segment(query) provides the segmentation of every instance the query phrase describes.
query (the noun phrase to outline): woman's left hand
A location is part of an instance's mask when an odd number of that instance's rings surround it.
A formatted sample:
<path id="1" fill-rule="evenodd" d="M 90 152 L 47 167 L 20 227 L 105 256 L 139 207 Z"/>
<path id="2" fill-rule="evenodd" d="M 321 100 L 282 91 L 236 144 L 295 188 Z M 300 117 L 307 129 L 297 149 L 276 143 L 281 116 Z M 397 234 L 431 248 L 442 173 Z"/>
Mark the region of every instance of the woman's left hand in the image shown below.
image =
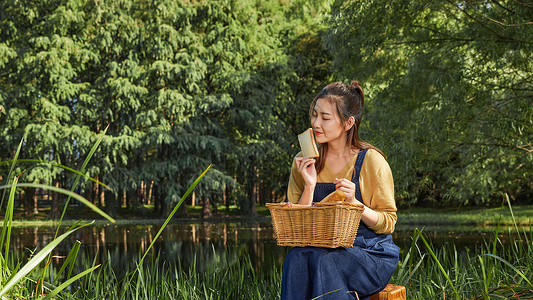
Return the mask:
<path id="1" fill-rule="evenodd" d="M 355 183 L 347 179 L 343 178 L 339 179 L 336 179 L 333 183 L 335 184 L 336 188 L 344 192 L 346 197 L 345 200 L 348 202 L 358 204 L 362 204 L 359 200 L 355 198 Z"/>

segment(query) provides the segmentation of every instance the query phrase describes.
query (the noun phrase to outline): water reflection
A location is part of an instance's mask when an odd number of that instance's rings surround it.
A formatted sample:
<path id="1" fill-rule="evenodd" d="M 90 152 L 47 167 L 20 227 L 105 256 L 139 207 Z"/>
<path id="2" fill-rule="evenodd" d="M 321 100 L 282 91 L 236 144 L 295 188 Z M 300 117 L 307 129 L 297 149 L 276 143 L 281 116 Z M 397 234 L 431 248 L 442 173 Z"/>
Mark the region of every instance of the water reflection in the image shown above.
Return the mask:
<path id="1" fill-rule="evenodd" d="M 277 247 L 271 222 L 205 223 L 176 223 L 168 225 L 156 242 L 148 257 L 155 258 L 158 254 L 161 262 L 168 265 L 178 264 L 185 268 L 194 266 L 198 272 L 222 262 L 236 262 L 241 256 L 249 256 L 255 269 L 266 269 L 274 265 L 281 265 L 289 247 Z M 95 258 L 97 263 L 110 264 L 118 272 L 134 268 L 142 255 L 148 248 L 162 225 L 111 225 L 86 227 L 79 230 L 66 239 L 54 250 L 53 255 L 57 256 L 53 263 L 61 263 L 60 257 L 66 257 L 77 239 L 82 245 L 78 260 L 92 262 Z M 17 227 L 13 229 L 10 249 L 16 252 L 22 252 L 29 256 L 34 250 L 39 250 L 52 241 L 56 227 Z M 424 230 L 425 234 L 437 248 L 447 243 L 452 243 L 461 251 L 476 251 L 476 247 L 481 247 L 495 236 L 490 232 L 441 232 Z M 413 230 L 404 230 L 393 233 L 396 242 L 404 252 L 410 247 L 413 234 Z M 509 242 L 509 234 L 500 234 L 500 239 L 504 245 Z"/>
<path id="2" fill-rule="evenodd" d="M 190 224 L 169 224 L 158 239 L 149 253 L 149 257 L 159 256 L 161 261 L 167 264 L 179 264 L 183 267 L 187 268 L 194 265 L 198 271 L 204 270 L 222 260 L 236 260 L 241 256 L 248 255 L 256 269 L 269 268 L 273 264 L 281 264 L 288 248 L 277 246 L 270 223 L 205 223 Z M 81 244 L 80 259 L 86 259 L 92 261 L 96 257 L 96 263 L 110 263 L 119 270 L 124 270 L 132 266 L 135 267 L 140 255 L 144 254 L 162 225 L 108 225 L 87 227 L 80 229 L 67 238 L 51 253 L 56 256 L 66 256 L 77 239 Z M 10 249 L 17 252 L 23 252 L 28 256 L 36 250 L 40 250 L 52 240 L 56 229 L 52 227 L 18 227 L 13 229 Z"/>

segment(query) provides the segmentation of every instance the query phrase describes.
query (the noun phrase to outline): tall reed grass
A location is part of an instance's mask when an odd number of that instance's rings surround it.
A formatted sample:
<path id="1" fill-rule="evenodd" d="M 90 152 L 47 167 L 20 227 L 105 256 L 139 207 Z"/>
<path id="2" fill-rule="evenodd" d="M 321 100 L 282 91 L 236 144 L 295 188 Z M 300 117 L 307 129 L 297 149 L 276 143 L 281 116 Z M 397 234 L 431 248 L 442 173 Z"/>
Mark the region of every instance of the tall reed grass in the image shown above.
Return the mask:
<path id="1" fill-rule="evenodd" d="M 76 188 L 82 176 L 107 188 L 104 184 L 86 175 L 85 169 L 94 154 L 106 132 L 106 128 L 93 146 L 79 170 L 75 170 L 53 162 L 26 160 L 26 162 L 36 162 L 42 164 L 48 164 L 69 170 L 77 175 L 70 191 L 52 186 L 36 183 L 18 183 L 20 175 L 14 177 L 13 172 L 23 144 L 22 139 L 12 161 L 6 162 L 11 164 L 7 179 L 7 184 L 0 185 L 0 189 L 3 190 L 0 208 L 3 207 L 6 191 L 9 190 L 9 194 L 0 239 L 0 299 L 25 299 L 29 298 L 50 299 L 57 297 L 72 298 L 72 285 L 87 275 L 91 275 L 101 265 L 95 265 L 95 259 L 90 266 L 75 275 L 72 274 L 78 252 L 80 248 L 80 243 L 76 242 L 67 256 L 58 272 L 51 271 L 51 253 L 66 237 L 81 228 L 90 225 L 95 222 L 77 222 L 64 233 L 58 236 L 62 222 L 71 198 L 74 198 L 111 222 L 116 221 L 85 198 L 73 192 Z M 68 196 L 65 203 L 56 231 L 55 238 L 36 254 L 31 257 L 27 263 L 22 266 L 23 261 L 19 258 L 14 262 L 9 250 L 15 198 L 17 188 L 36 188 L 47 189 Z M 144 254 L 139 260 L 139 266 L 143 266 L 143 261 L 157 239 L 183 202 L 210 168 L 209 165 L 206 170 L 197 178 L 182 197 L 164 223 Z M 120 280 L 125 283 L 121 298 L 123 298 L 137 272 L 138 267 L 127 276 L 130 280 Z M 68 274 L 61 284 L 57 280 L 68 267 Z M 32 272 L 41 268 L 39 277 L 32 277 Z M 115 273 L 111 270 L 111 275 Z M 44 261 L 44 265 L 40 264 Z"/>
<path id="2" fill-rule="evenodd" d="M 494 238 L 486 241 L 482 246 L 466 251 L 459 251 L 452 242 L 436 248 L 421 230 L 415 230 L 411 247 L 403 252 L 400 264 L 390 282 L 406 286 L 409 299 L 533 299 L 533 287 L 530 283 L 533 273 L 533 248 L 531 244 L 532 232 L 520 231 L 520 238 L 506 244 L 498 237 L 502 234 L 496 231 Z M 92 274 L 81 279 L 74 285 L 74 292 L 70 295 L 75 299 L 117 299 L 123 295 L 124 299 L 252 299 L 279 299 L 282 272 L 281 265 L 273 263 L 270 268 L 255 268 L 249 255 L 236 258 L 233 252 L 218 255 L 214 250 L 214 254 L 219 256 L 210 268 L 200 271 L 195 268 L 195 264 L 185 268 L 177 264 L 172 265 L 153 255 L 143 263 L 138 265 L 137 276 L 128 284 L 127 270 L 114 270 L 111 266 L 111 255 L 107 259 L 107 264 Z M 78 267 L 81 271 L 92 265 L 92 261 L 85 261 Z M 516 236 L 513 232 L 508 232 L 509 236 Z"/>
<path id="3" fill-rule="evenodd" d="M 500 238 L 503 233 L 516 238 L 515 232 L 502 233 L 495 231 L 493 239 L 487 239 L 484 244 L 465 250 L 458 250 L 452 242 L 436 247 L 423 231 L 416 230 L 412 239 L 412 245 L 402 253 L 401 263 L 390 282 L 406 286 L 409 299 L 533 299 L 533 288 L 529 282 L 533 276 L 533 248 L 531 231 L 520 231 L 520 237 L 508 242 Z M 146 256 L 145 260 L 125 270 L 114 269 L 111 255 L 98 258 L 104 263 L 101 267 L 72 283 L 57 299 L 138 299 L 279 299 L 279 292 L 281 281 L 281 265 L 273 263 L 271 268 L 256 269 L 249 255 L 236 258 L 233 252 L 223 254 L 213 251 L 213 255 L 218 255 L 209 269 L 197 270 L 194 264 L 186 268 L 176 264 L 171 264 L 156 256 Z M 33 297 L 36 284 L 36 277 L 29 277 L 15 295 L 14 299 L 25 299 Z M 94 267 L 94 262 L 90 257 L 78 262 L 71 272 L 77 274 Z M 61 274 L 58 269 L 50 270 L 50 276 L 63 281 L 69 277 L 70 264 Z M 10 256 L 9 266 L 14 266 L 20 263 L 20 258 Z M 130 276 L 136 268 L 135 277 Z M 36 272 L 43 270 L 41 265 Z M 52 288 L 46 284 L 47 290 Z"/>
<path id="4" fill-rule="evenodd" d="M 257 272 L 248 255 L 235 260 L 229 258 L 233 255 L 229 254 L 221 257 L 217 264 L 212 265 L 208 270 L 200 271 L 196 270 L 194 265 L 188 268 L 183 268 L 178 264 L 171 265 L 161 261 L 160 257 L 154 257 L 138 267 L 138 274 L 130 284 L 126 283 L 127 277 L 117 276 L 116 271 L 111 268 L 109 264 L 104 266 L 100 272 L 94 273 L 92 277 L 85 277 L 79 282 L 76 292 L 72 295 L 77 299 L 117 299 L 122 295 L 127 299 L 279 299 L 279 288 L 281 281 L 281 270 L 275 265 L 267 272 Z"/>
<path id="5" fill-rule="evenodd" d="M 452 242 L 436 247 L 422 230 L 416 229 L 413 234 L 411 246 L 403 251 L 401 261 L 390 282 L 406 286 L 409 299 L 533 299 L 533 287 L 530 282 L 533 277 L 533 261 L 532 228 L 521 230 L 517 227 L 511 231 L 503 233 L 496 229 L 493 237 L 486 240 L 483 244 L 459 251 Z M 212 251 L 216 257 L 211 267 L 206 270 L 197 270 L 194 263 L 186 269 L 178 264 L 171 265 L 157 256 L 153 256 L 128 270 L 116 270 L 111 267 L 111 256 L 100 260 L 108 262 L 95 272 L 82 278 L 72 285 L 73 290 L 69 296 L 75 299 L 159 299 L 279 299 L 282 271 L 280 265 L 275 263 L 269 268 L 255 268 L 249 255 L 236 258 L 235 253 L 229 252 L 222 254 Z M 94 264 L 88 259 L 76 268 L 85 270 Z M 509 242 L 501 236 L 507 234 L 514 238 Z M 130 271 L 137 269 L 136 276 L 131 280 Z"/>
<path id="6" fill-rule="evenodd" d="M 1 266 L 0 277 L 0 298 L 5 299 L 7 295 L 17 299 L 23 291 L 27 289 L 26 283 L 33 281 L 28 275 L 41 264 L 42 260 L 46 262 L 41 276 L 36 281 L 36 287 L 33 296 L 44 296 L 44 299 L 50 299 L 59 293 L 70 284 L 99 267 L 100 266 L 93 266 L 68 279 L 63 283 L 57 286 L 49 283 L 46 288 L 46 296 L 45 291 L 44 279 L 52 250 L 68 236 L 80 228 L 90 225 L 91 223 L 82 224 L 78 222 L 61 235 L 57 236 L 60 226 L 56 232 L 56 238 L 37 253 L 22 267 L 22 260 L 15 264 L 8 264 L 10 257 L 9 247 L 14 207 L 14 201 L 17 188 L 39 188 L 48 189 L 68 196 L 66 207 L 70 199 L 74 198 L 113 223 L 114 219 L 102 211 L 80 195 L 64 189 L 42 184 L 34 183 L 18 183 L 20 175 L 15 176 L 13 173 L 23 144 L 23 140 L 21 140 L 11 164 L 10 170 L 6 178 L 7 184 L 0 186 L 0 189 L 4 190 L 0 204 L 2 208 L 6 194 L 5 191 L 9 189 L 9 195 L 6 207 L 6 211 L 0 237 L 0 253 L 5 249 L 4 255 L 0 254 L 0 262 Z M 90 154 L 81 168 L 83 170 L 105 134 L 105 130 L 93 147 Z M 67 266 L 76 254 L 72 250 L 66 263 Z M 77 172 L 76 184 L 71 188 L 74 190 L 80 177 L 84 172 Z M 61 221 L 64 215 L 62 215 L 60 221 Z"/>
<path id="7" fill-rule="evenodd" d="M 413 235 L 412 245 L 403 258 L 392 280 L 395 283 L 406 286 L 408 290 L 408 298 L 413 299 L 533 299 L 533 285 L 531 281 L 533 277 L 533 229 L 530 224 L 529 230 L 519 230 L 518 226 L 515 226 L 516 234 L 511 231 L 507 232 L 510 242 L 506 244 L 500 238 L 499 226 L 491 239 L 487 239 L 482 246 L 475 247 L 474 250 L 458 251 L 453 242 L 447 243 L 437 248 L 424 236 L 423 231 L 416 229 Z M 505 196 L 505 203 L 507 203 L 512 215 L 512 209 L 509 198 Z"/>

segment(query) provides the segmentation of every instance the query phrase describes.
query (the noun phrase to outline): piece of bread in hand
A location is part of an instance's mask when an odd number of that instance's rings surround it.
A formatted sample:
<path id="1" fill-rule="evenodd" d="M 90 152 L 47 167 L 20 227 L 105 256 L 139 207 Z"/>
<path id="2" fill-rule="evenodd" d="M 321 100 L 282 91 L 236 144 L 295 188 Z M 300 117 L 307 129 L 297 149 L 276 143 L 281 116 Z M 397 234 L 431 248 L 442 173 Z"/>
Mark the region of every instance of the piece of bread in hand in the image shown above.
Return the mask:
<path id="1" fill-rule="evenodd" d="M 317 147 L 314 136 L 313 130 L 310 128 L 298 135 L 298 139 L 302 150 L 303 157 L 307 157 L 314 158 L 319 156 L 319 155 Z"/>
<path id="2" fill-rule="evenodd" d="M 346 197 L 344 192 L 340 190 L 335 190 L 335 191 L 331 193 L 324 198 L 320 201 L 321 203 L 330 202 L 341 202 L 345 200 L 345 196 Z"/>

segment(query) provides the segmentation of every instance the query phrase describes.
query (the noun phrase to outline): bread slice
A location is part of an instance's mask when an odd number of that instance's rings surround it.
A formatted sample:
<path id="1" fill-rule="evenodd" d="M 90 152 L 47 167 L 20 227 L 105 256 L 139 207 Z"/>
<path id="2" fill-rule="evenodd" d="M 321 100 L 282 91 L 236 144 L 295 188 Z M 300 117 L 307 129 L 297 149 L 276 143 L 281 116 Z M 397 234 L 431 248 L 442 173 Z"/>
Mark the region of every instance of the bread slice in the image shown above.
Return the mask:
<path id="1" fill-rule="evenodd" d="M 319 156 L 319 155 L 317 147 L 314 136 L 313 130 L 310 128 L 298 135 L 298 139 L 302 150 L 303 157 L 307 157 L 314 158 Z"/>
<path id="2" fill-rule="evenodd" d="M 345 196 L 346 197 L 344 192 L 340 190 L 335 190 L 335 191 L 331 193 L 324 198 L 320 201 L 321 203 L 332 202 L 341 202 L 345 200 Z"/>

